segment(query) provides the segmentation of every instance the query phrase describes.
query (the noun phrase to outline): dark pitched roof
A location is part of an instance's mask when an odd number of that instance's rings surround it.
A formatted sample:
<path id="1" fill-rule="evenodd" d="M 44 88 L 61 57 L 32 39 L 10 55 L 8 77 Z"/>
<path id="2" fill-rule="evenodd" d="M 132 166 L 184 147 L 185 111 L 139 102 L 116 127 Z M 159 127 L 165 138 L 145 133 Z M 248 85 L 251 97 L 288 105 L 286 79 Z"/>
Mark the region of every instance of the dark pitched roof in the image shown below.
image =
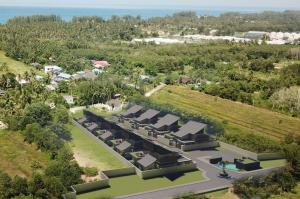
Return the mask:
<path id="1" fill-rule="evenodd" d="M 143 167 L 147 167 L 153 164 L 157 159 L 154 157 L 148 154 L 146 155 L 142 158 L 143 159 L 138 160 L 138 164 L 142 165 Z"/>
<path id="2" fill-rule="evenodd" d="M 129 142 L 125 141 L 120 144 L 115 147 L 120 151 L 123 151 L 129 148 L 130 146 L 131 148 L 131 144 Z"/>
<path id="3" fill-rule="evenodd" d="M 83 117 L 84 118 L 80 118 L 78 121 L 79 123 L 83 123 L 87 121 L 87 118 Z"/>
<path id="4" fill-rule="evenodd" d="M 148 110 L 137 118 L 136 121 L 141 122 L 145 120 L 146 119 L 151 119 L 157 116 L 160 112 L 156 110 L 152 109 L 150 109 Z"/>
<path id="5" fill-rule="evenodd" d="M 92 123 L 91 125 L 86 128 L 91 131 L 96 129 L 98 126 L 96 123 Z"/>
<path id="6" fill-rule="evenodd" d="M 126 116 L 137 113 L 137 112 L 141 111 L 143 107 L 138 105 L 134 105 L 133 107 L 129 108 L 126 112 L 121 114 L 121 115 Z"/>
<path id="7" fill-rule="evenodd" d="M 106 132 L 99 137 L 104 140 L 105 140 L 113 135 L 110 131 L 108 131 Z"/>
<path id="8" fill-rule="evenodd" d="M 183 137 L 189 134 L 195 134 L 197 133 L 206 127 L 207 125 L 205 124 L 193 121 L 190 121 L 184 125 L 175 133 L 173 134 L 177 137 Z"/>
<path id="9" fill-rule="evenodd" d="M 157 123 L 153 125 L 153 127 L 158 129 L 159 128 L 160 128 L 164 126 L 170 126 L 175 123 L 180 119 L 179 117 L 171 114 L 167 114 L 167 115 L 160 119 L 159 119 Z"/>

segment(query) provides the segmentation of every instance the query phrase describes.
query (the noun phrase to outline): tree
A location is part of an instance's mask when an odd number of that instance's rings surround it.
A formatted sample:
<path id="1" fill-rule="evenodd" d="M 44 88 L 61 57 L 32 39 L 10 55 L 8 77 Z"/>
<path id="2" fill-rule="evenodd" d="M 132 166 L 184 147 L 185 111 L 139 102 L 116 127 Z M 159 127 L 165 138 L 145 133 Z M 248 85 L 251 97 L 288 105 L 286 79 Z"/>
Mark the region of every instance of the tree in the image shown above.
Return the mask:
<path id="1" fill-rule="evenodd" d="M 59 178 L 57 177 L 48 177 L 48 176 L 44 178 L 45 187 L 51 195 L 57 198 L 60 198 L 63 193 L 66 192 L 66 189 Z"/>
<path id="2" fill-rule="evenodd" d="M 36 140 L 36 136 L 42 131 L 43 131 L 42 127 L 38 123 L 35 123 L 31 124 L 27 124 L 25 130 L 21 133 L 25 136 L 25 140 L 30 143 L 32 143 Z"/>
<path id="3" fill-rule="evenodd" d="M 68 110 L 64 107 L 63 106 L 59 106 L 55 108 L 52 112 L 53 121 L 56 123 L 66 124 L 69 123 L 70 119 Z"/>
<path id="4" fill-rule="evenodd" d="M 0 198 L 2 199 L 6 199 L 11 197 L 12 195 L 12 190 L 11 186 L 12 184 L 12 180 L 7 174 L 0 171 Z"/>
<path id="5" fill-rule="evenodd" d="M 63 126 L 63 124 L 58 124 L 54 123 L 52 124 L 48 127 L 48 128 L 61 139 L 70 141 L 71 139 L 71 133 L 68 129 Z"/>
<path id="6" fill-rule="evenodd" d="M 28 194 L 28 183 L 26 178 L 18 177 L 20 176 L 15 176 L 12 182 L 12 189 L 15 196 L 16 194 L 16 196 L 21 194 L 26 195 Z"/>
<path id="7" fill-rule="evenodd" d="M 50 113 L 51 111 L 50 107 L 44 104 L 38 103 L 34 104 L 32 104 L 28 106 L 25 110 L 25 114 L 21 121 L 21 129 L 23 129 L 25 128 L 27 124 L 37 123 L 41 125 L 42 126 L 44 126 L 52 120 L 52 117 Z"/>

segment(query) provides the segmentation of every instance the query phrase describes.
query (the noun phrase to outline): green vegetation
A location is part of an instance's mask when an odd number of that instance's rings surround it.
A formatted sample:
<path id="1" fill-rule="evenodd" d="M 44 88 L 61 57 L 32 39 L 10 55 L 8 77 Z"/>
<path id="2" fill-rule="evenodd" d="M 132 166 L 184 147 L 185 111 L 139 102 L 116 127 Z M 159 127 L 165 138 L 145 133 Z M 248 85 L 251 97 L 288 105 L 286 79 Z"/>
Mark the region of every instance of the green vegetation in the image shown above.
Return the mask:
<path id="1" fill-rule="evenodd" d="M 252 179 L 250 178 L 237 183 L 234 186 L 234 192 L 238 195 L 243 198 L 269 198 L 273 195 L 278 195 L 283 194 L 283 193 L 292 191 L 296 185 L 296 182 L 291 173 L 287 171 L 284 171 L 280 173 L 274 173 L 262 178 Z"/>
<path id="2" fill-rule="evenodd" d="M 67 126 L 70 131 L 72 135 L 72 141 L 70 142 L 70 146 L 72 147 L 75 157 L 75 158 L 79 164 L 80 165 L 86 167 L 95 167 L 99 170 L 108 170 L 122 168 L 126 167 L 125 163 L 123 163 L 107 149 L 82 131 L 80 128 L 73 125 L 67 125 Z"/>
<path id="3" fill-rule="evenodd" d="M 300 197 L 300 185 L 299 182 L 292 192 L 286 193 L 284 193 L 280 195 L 271 196 L 270 199 L 299 199 Z"/>
<path id="4" fill-rule="evenodd" d="M 284 159 L 280 159 L 276 160 L 273 160 L 261 161 L 260 164 L 263 169 L 277 167 L 283 166 L 287 165 L 287 161 Z"/>
<path id="5" fill-rule="evenodd" d="M 141 192 L 147 191 L 179 185 L 191 183 L 197 181 L 204 180 L 200 171 L 186 173 L 182 176 L 179 177 L 173 181 L 165 177 L 161 177 L 150 179 L 144 180 L 135 175 L 120 177 L 110 179 L 110 188 L 105 189 L 84 194 L 78 195 L 77 198 L 80 199 L 96 199 L 102 197 L 114 197 L 124 195 L 128 195 Z"/>
<path id="6" fill-rule="evenodd" d="M 23 75 L 26 71 L 29 72 L 30 70 L 34 70 L 36 72 L 38 71 L 34 69 L 34 68 L 23 63 L 24 62 L 17 61 L 11 58 L 6 56 L 4 51 L 0 51 L 0 74 L 2 74 L 8 72 L 18 75 L 17 74 Z"/>
<path id="7" fill-rule="evenodd" d="M 205 117 L 209 117 L 223 123 L 226 133 L 235 133 L 239 134 L 248 133 L 255 133 L 259 135 L 267 136 L 271 138 L 280 139 L 289 133 L 300 134 L 300 119 L 291 117 L 264 109 L 226 100 L 201 93 L 189 89 L 185 87 L 169 86 L 159 93 L 153 96 L 152 100 L 162 106 L 171 106 L 184 112 L 190 113 L 196 116 Z"/>
<path id="8" fill-rule="evenodd" d="M 35 165 L 38 165 L 38 171 L 42 171 L 40 168 L 44 169 L 48 164 L 50 160 L 49 155 L 45 153 L 37 151 L 37 148 L 35 144 L 30 145 L 24 141 L 24 137 L 17 132 L 10 131 L 6 130 L 1 130 L 0 133 L 0 170 L 7 172 L 12 178 L 16 175 L 24 177 L 31 177 L 35 167 Z"/>

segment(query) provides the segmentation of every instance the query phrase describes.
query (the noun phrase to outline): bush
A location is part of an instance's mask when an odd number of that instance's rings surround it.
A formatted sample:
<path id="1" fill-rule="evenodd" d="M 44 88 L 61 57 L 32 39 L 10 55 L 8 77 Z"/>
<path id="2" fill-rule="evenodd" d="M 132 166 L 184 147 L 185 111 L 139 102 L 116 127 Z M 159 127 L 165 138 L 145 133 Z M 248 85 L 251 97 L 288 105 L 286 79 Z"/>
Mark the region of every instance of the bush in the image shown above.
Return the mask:
<path id="1" fill-rule="evenodd" d="M 84 174 L 89 177 L 93 177 L 97 175 L 98 175 L 98 169 L 94 167 L 85 167 L 83 170 Z"/>

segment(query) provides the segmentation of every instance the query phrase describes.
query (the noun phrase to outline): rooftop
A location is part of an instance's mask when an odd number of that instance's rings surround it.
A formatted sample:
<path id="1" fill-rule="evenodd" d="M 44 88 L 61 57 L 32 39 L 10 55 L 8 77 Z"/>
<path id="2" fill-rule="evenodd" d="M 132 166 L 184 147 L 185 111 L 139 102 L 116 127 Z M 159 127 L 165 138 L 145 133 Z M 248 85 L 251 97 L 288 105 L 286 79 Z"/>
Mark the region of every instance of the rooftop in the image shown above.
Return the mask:
<path id="1" fill-rule="evenodd" d="M 126 112 L 121 114 L 121 115 L 126 117 L 127 116 L 132 115 L 130 114 L 135 114 L 142 110 L 143 107 L 138 105 L 134 105 L 133 107 L 129 108 Z"/>
<path id="2" fill-rule="evenodd" d="M 160 119 L 159 119 L 157 123 L 152 126 L 155 128 L 160 128 L 164 126 L 170 126 L 175 123 L 180 119 L 179 117 L 171 114 L 167 114 L 167 115 Z"/>
<path id="3" fill-rule="evenodd" d="M 157 116 L 160 112 L 156 110 L 152 109 L 150 109 L 148 110 L 137 118 L 136 117 L 136 121 L 141 122 L 145 120 L 146 119 L 151 119 Z"/>
<path id="4" fill-rule="evenodd" d="M 125 141 L 123 142 L 117 146 L 115 147 L 120 151 L 124 151 L 130 147 L 131 147 L 131 144 L 129 142 Z"/>
<path id="5" fill-rule="evenodd" d="M 184 125 L 175 133 L 173 134 L 177 137 L 183 137 L 189 134 L 195 134 L 202 130 L 202 129 L 206 128 L 207 125 L 205 124 L 193 121 L 190 121 Z"/>
<path id="6" fill-rule="evenodd" d="M 106 132 L 100 136 L 100 138 L 105 140 L 106 139 L 113 135 L 110 131 L 108 131 Z"/>
<path id="7" fill-rule="evenodd" d="M 147 167 L 153 164 L 157 159 L 149 154 L 146 155 L 141 159 L 138 161 L 138 164 L 142 165 L 143 167 Z"/>

